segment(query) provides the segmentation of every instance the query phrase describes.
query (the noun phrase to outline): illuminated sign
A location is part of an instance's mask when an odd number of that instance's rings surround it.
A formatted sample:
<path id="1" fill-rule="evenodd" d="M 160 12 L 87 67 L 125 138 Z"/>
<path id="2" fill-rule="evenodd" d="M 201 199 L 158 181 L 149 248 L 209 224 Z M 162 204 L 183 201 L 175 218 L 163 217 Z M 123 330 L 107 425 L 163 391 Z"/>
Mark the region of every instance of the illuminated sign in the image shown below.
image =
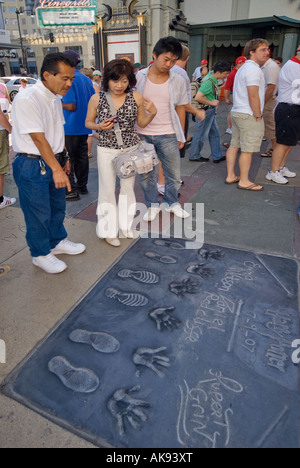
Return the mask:
<path id="1" fill-rule="evenodd" d="M 47 0 L 41 0 L 40 5 L 36 10 L 37 21 L 41 28 L 55 28 L 60 26 L 67 27 L 76 27 L 87 25 L 91 25 L 96 22 L 95 16 L 97 12 L 97 0 L 71 0 L 67 1 Z"/>

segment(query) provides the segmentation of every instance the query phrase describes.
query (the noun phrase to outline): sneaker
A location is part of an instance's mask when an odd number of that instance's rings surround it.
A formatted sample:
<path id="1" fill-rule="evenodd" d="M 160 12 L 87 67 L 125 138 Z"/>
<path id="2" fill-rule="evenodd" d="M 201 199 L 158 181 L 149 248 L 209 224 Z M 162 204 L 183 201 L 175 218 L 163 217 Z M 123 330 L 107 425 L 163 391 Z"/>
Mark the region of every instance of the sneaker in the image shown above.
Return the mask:
<path id="1" fill-rule="evenodd" d="M 158 214 L 160 213 L 161 209 L 162 208 L 156 207 L 149 207 L 147 211 L 143 218 L 144 221 L 146 222 L 150 222 L 154 221 Z"/>
<path id="2" fill-rule="evenodd" d="M 182 208 L 180 204 L 176 204 L 172 206 L 170 206 L 165 208 L 165 211 L 172 213 L 176 214 L 174 215 L 176 216 L 183 219 L 190 217 L 190 214 Z"/>
<path id="3" fill-rule="evenodd" d="M 0 209 L 1 209 L 14 205 L 16 203 L 16 199 L 14 198 L 9 198 L 4 196 L 3 198 L 3 202 L 1 203 L 0 204 Z"/>
<path id="4" fill-rule="evenodd" d="M 63 272 L 67 267 L 67 265 L 63 262 L 58 259 L 51 253 L 46 256 L 33 257 L 32 260 L 33 265 L 37 266 L 43 270 L 47 273 L 52 274 L 57 274 Z"/>
<path id="5" fill-rule="evenodd" d="M 115 238 L 111 239 L 113 238 L 106 238 L 105 241 L 110 245 L 114 247 L 120 247 L 121 245 L 121 243 L 119 239 Z"/>
<path id="6" fill-rule="evenodd" d="M 231 128 L 227 128 L 226 132 L 224 133 L 232 135 L 232 129 Z"/>
<path id="7" fill-rule="evenodd" d="M 63 240 L 57 244 L 55 248 L 50 251 L 54 255 L 64 254 L 73 255 L 77 255 L 82 253 L 86 250 L 86 246 L 82 244 L 78 243 L 73 243 L 66 239 Z"/>
<path id="8" fill-rule="evenodd" d="M 159 185 L 161 184 L 157 184 L 158 193 L 163 196 L 165 193 L 165 184 Z"/>
<path id="9" fill-rule="evenodd" d="M 279 171 L 282 176 L 288 178 L 295 178 L 297 174 L 294 172 L 288 171 L 290 170 L 286 167 L 284 167 L 279 170 Z"/>
<path id="10" fill-rule="evenodd" d="M 278 184 L 287 184 L 288 182 L 288 180 L 282 175 L 280 171 L 273 172 L 269 170 L 267 176 L 266 174 L 266 179 L 270 181 L 272 181 Z"/>

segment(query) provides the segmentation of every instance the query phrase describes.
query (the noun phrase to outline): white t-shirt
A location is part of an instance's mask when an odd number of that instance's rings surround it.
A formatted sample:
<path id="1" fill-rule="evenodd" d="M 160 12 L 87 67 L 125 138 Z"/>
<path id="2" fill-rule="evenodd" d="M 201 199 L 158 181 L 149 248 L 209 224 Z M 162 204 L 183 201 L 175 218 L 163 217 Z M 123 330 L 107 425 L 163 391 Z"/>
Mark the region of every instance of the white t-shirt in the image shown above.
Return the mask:
<path id="1" fill-rule="evenodd" d="M 59 153 L 63 151 L 65 139 L 64 130 L 64 119 L 61 101 L 61 97 L 55 95 L 45 87 L 40 80 L 34 86 L 26 88 L 22 92 L 17 94 L 13 102 L 11 114 L 12 124 L 12 145 L 15 152 L 18 152 L 38 155 L 40 153 L 29 134 L 32 133 L 44 133 L 47 140 L 55 154 Z"/>
<path id="2" fill-rule="evenodd" d="M 295 104 L 300 105 L 300 62 L 296 59 L 292 59 L 287 62 L 282 68 L 279 75 L 278 94 L 277 101 L 291 104 Z"/>
<path id="3" fill-rule="evenodd" d="M 274 97 L 277 93 L 277 91 L 278 81 L 280 69 L 276 62 L 274 62 L 274 60 L 270 58 L 261 68 L 263 72 L 265 80 L 265 85 L 266 89 L 269 84 L 276 85 L 276 87 L 274 91 Z"/>
<path id="4" fill-rule="evenodd" d="M 263 73 L 260 67 L 257 63 L 252 60 L 247 60 L 245 63 L 238 71 L 235 78 L 233 92 L 233 105 L 232 112 L 244 113 L 248 114 L 253 115 L 253 112 L 249 102 L 248 89 L 249 86 L 257 86 L 259 89 L 259 93 L 261 109 L 261 113 L 263 113 L 265 96 L 265 81 Z"/>

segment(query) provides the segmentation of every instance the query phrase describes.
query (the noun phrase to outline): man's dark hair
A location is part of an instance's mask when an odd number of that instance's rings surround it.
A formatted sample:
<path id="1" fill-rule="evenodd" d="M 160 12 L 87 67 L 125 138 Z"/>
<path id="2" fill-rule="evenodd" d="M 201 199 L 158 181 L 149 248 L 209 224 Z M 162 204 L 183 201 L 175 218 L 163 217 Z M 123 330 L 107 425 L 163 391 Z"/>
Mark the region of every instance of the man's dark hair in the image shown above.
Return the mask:
<path id="1" fill-rule="evenodd" d="M 66 55 L 62 53 L 51 53 L 47 55 L 46 55 L 43 62 L 41 69 L 41 73 L 40 73 L 42 82 L 43 81 L 45 81 L 44 76 L 43 76 L 46 71 L 50 73 L 55 76 L 59 71 L 59 63 L 63 63 L 73 68 L 75 68 L 75 64 L 73 60 L 72 60 Z"/>
<path id="2" fill-rule="evenodd" d="M 104 91 L 107 92 L 109 89 L 109 82 L 110 80 L 114 81 L 118 81 L 122 76 L 126 76 L 129 82 L 129 85 L 125 92 L 129 92 L 133 87 L 135 87 L 137 82 L 136 79 L 133 66 L 130 62 L 124 59 L 116 59 L 107 63 L 104 69 L 103 75 L 102 86 Z"/>
<path id="3" fill-rule="evenodd" d="M 157 57 L 162 54 L 164 53 L 168 53 L 170 52 L 178 58 L 176 59 L 180 59 L 182 55 L 182 48 L 181 44 L 177 39 L 172 36 L 168 36 L 170 37 L 161 38 L 156 44 L 153 50 Z"/>
<path id="4" fill-rule="evenodd" d="M 213 68 L 213 72 L 216 73 L 218 72 L 223 73 L 229 71 L 229 72 L 231 71 L 231 67 L 230 63 L 223 60 L 216 62 Z"/>

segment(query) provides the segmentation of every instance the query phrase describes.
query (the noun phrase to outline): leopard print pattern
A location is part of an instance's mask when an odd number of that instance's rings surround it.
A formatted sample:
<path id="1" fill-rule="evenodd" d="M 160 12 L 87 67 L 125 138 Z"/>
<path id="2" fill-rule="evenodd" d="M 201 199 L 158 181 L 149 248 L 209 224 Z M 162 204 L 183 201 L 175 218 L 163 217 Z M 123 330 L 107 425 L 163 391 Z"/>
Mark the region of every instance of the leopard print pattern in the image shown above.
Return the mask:
<path id="1" fill-rule="evenodd" d="M 118 121 L 120 128 L 124 145 L 124 148 L 129 148 L 138 144 L 139 140 L 135 127 L 136 120 L 138 111 L 138 107 L 133 95 L 133 91 L 130 91 L 127 95 L 124 103 L 117 112 L 118 117 Z M 98 131 L 99 139 L 98 145 L 101 147 L 115 149 L 120 149 L 114 130 L 110 131 Z M 100 122 L 112 116 L 109 104 L 106 98 L 105 92 L 101 91 L 97 112 L 97 116 Z"/>

